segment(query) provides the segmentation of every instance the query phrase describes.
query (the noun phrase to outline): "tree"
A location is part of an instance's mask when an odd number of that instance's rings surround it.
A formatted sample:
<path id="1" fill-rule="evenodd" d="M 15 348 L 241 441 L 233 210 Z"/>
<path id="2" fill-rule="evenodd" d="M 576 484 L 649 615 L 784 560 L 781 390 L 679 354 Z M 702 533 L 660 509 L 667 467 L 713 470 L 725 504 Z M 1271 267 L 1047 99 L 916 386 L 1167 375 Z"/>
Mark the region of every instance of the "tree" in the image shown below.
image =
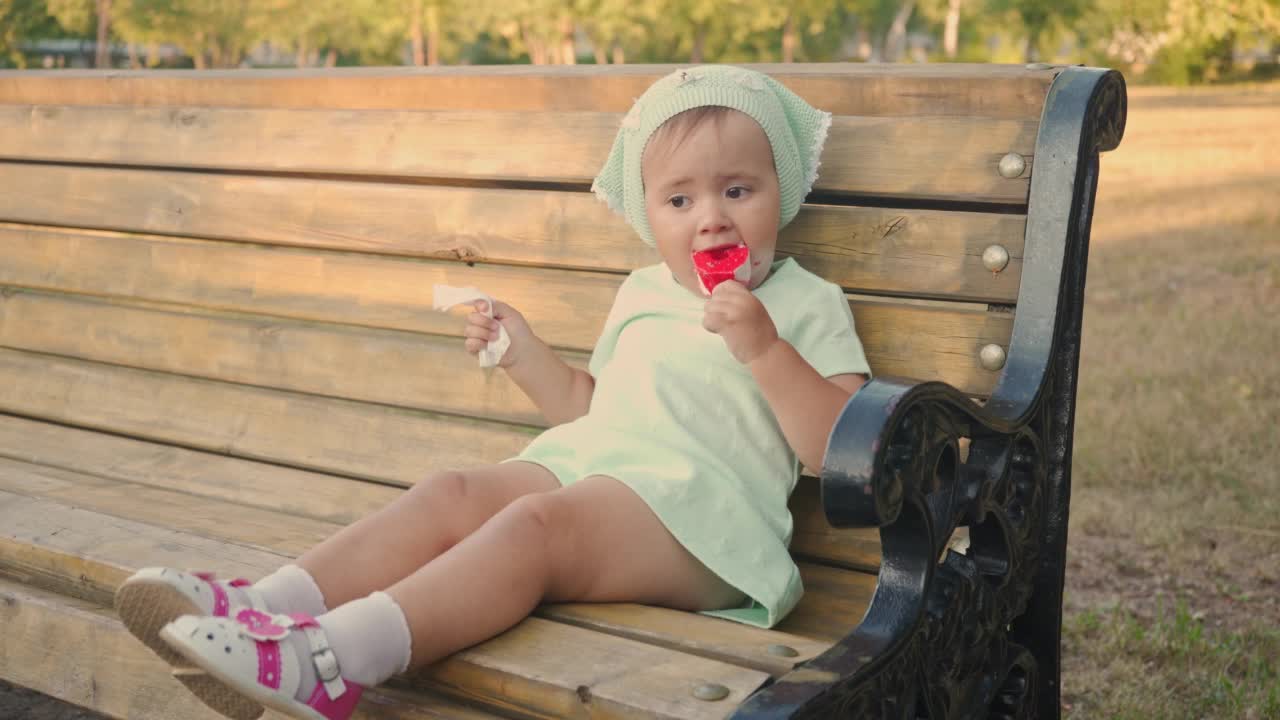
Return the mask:
<path id="1" fill-rule="evenodd" d="M 49 12 L 44 0 L 0 0 L 0 60 L 21 68 L 26 68 L 26 60 L 19 47 L 20 42 L 34 38 L 60 37 L 64 34 L 55 19 Z"/>
<path id="2" fill-rule="evenodd" d="M 632 0 L 575 0 L 574 9 L 579 24 L 592 44 L 596 64 L 612 63 L 617 64 L 625 63 L 628 51 L 637 52 L 652 39 L 652 29 L 660 15 L 661 3 L 639 3 Z"/>
<path id="3" fill-rule="evenodd" d="M 1095 10 L 1080 25 L 1081 31 L 1105 62 L 1119 63 L 1142 75 L 1151 66 L 1157 81 L 1179 84 L 1217 79 L 1231 70 L 1235 45 L 1243 39 L 1274 42 L 1280 38 L 1280 3 L 1275 0 L 1096 0 Z"/>
<path id="4" fill-rule="evenodd" d="M 1094 0 L 987 0 L 987 10 L 998 15 L 1013 16 L 1021 26 L 1026 43 L 1024 55 L 1026 62 L 1037 62 L 1043 54 L 1043 45 L 1057 38 L 1061 31 L 1071 28 L 1091 7 Z"/>
<path id="5" fill-rule="evenodd" d="M 96 33 L 95 56 L 95 67 L 104 68 L 110 66 L 110 52 L 112 5 L 112 0 L 46 0 L 49 12 L 66 31 L 81 36 L 88 36 Z"/>
<path id="6" fill-rule="evenodd" d="M 172 42 L 192 57 L 196 68 L 201 69 L 212 67 L 237 67 L 242 63 L 249 49 L 266 37 L 273 21 L 288 10 L 288 0 L 130 0 L 125 7 L 117 8 L 116 21 L 122 36 L 131 41 Z"/>
<path id="7" fill-rule="evenodd" d="M 907 29 L 907 25 L 915 10 L 916 0 L 900 0 L 898 8 L 890 25 L 885 41 L 885 60 L 889 62 L 899 62 L 905 50 Z"/>
<path id="8" fill-rule="evenodd" d="M 953 60 L 957 57 L 958 49 L 959 25 L 963 0 L 948 0 L 945 21 L 945 27 L 943 35 L 943 42 L 944 52 L 947 58 Z"/>

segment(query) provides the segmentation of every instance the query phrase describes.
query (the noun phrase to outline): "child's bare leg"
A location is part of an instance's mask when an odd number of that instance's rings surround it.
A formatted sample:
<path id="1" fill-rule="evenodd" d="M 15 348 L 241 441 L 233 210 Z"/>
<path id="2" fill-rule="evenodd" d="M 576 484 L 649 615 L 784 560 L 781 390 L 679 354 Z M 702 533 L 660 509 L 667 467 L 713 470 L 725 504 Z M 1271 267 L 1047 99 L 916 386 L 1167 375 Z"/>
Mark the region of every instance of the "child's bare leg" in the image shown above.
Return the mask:
<path id="1" fill-rule="evenodd" d="M 691 610 L 724 608 L 740 604 L 745 596 L 718 578 L 680 545 L 636 493 L 610 476 L 592 476 L 570 486 L 517 499 L 457 545 L 387 590 L 404 612 L 412 634 L 412 669 L 492 637 L 517 623 L 543 601 L 635 602 Z"/>
<path id="2" fill-rule="evenodd" d="M 550 471 L 537 464 L 522 461 L 431 474 L 381 509 L 344 528 L 306 552 L 295 562 L 313 577 L 330 609 L 378 590 L 383 590 L 431 561 L 470 534 L 514 500 L 525 495 L 558 489 L 562 485 Z"/>

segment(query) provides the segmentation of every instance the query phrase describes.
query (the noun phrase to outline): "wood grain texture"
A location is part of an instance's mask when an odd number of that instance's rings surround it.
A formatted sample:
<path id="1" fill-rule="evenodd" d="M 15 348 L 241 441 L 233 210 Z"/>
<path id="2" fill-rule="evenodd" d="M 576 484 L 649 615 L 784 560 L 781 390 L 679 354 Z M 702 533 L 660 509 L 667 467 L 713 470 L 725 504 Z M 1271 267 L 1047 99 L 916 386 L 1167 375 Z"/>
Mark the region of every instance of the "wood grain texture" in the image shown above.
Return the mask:
<path id="1" fill-rule="evenodd" d="M 279 516 L 270 531 L 258 522 L 227 523 L 220 502 L 128 483 L 112 482 L 64 470 L 6 460 L 0 462 L 0 515 L 29 513 L 29 519 L 6 521 L 5 552 L 0 552 L 0 568 L 19 576 L 38 568 L 44 585 L 73 590 L 103 602 L 134 565 L 153 564 L 157 552 L 141 546 L 157 536 L 154 528 L 185 516 L 180 533 L 203 539 L 192 542 L 175 538 L 168 543 L 187 553 L 177 567 L 208 567 L 202 548 L 210 548 L 203 537 L 235 550 L 236 570 L 251 577 L 265 573 L 266 569 L 246 572 L 247 566 L 270 566 L 281 555 L 292 556 L 311 541 L 311 534 L 333 531 L 326 523 Z M 592 629 L 587 635 L 556 622 L 527 621 L 519 627 L 431 669 L 429 682 L 472 693 L 493 680 L 489 671 L 514 674 L 506 680 L 521 683 L 546 683 L 546 676 L 529 677 L 540 666 L 519 670 L 530 652 L 550 652 L 549 644 L 584 645 L 590 654 L 603 641 L 597 630 L 681 650 L 679 659 L 642 653 L 668 667 L 650 681 L 665 682 L 674 677 L 674 668 L 687 662 L 685 652 L 763 668 L 776 674 L 826 648 L 826 643 L 759 629 L 741 634 L 733 623 L 687 613 L 635 606 L 563 606 L 545 606 L 538 615 Z M 794 614 L 796 627 L 820 623 L 827 636 L 839 634 L 840 618 L 829 613 L 842 612 L 860 616 L 862 608 L 849 604 L 867 600 L 874 577 L 806 564 L 805 582 L 825 591 L 808 594 Z M 779 642 L 796 648 L 804 654 L 788 661 L 767 655 L 767 646 Z M 87 588 L 79 576 L 58 574 L 70 570 L 97 570 L 98 583 Z M 640 653 L 638 642 L 607 649 L 609 653 Z M 562 684 L 586 682 L 581 675 L 566 677 Z M 66 533 L 62 524 L 75 521 L 78 533 Z M 613 688 L 622 697 L 631 697 L 632 690 Z M 593 697 L 600 697 L 601 687 L 590 683 Z M 458 667 L 467 663 L 464 655 L 475 661 L 474 668 Z M 94 543 L 84 542 L 85 533 L 98 536 Z M 581 672 L 583 668 L 565 667 L 561 673 Z M 11 550 L 25 551 L 25 560 Z M 681 705 L 681 698 L 666 698 Z M 534 687 L 532 696 L 544 691 Z"/>
<path id="2" fill-rule="evenodd" d="M 19 527 L 17 542 L 25 542 L 26 562 L 0 554 L 0 570 L 18 575 L 38 571 L 38 584 L 102 603 L 110 603 L 115 586 L 146 558 L 129 556 L 112 529 L 104 529 L 117 521 L 125 521 L 125 528 L 161 528 L 174 526 L 176 516 L 184 519 L 177 531 L 243 551 L 247 565 L 236 566 L 239 573 L 252 579 L 269 573 L 273 559 L 280 565 L 339 529 L 341 525 L 214 500 L 197 492 L 175 492 L 148 485 L 109 480 L 86 473 L 0 458 L 0 492 L 49 504 L 51 516 Z M 821 590 L 807 594 L 788 621 L 799 627 L 823 628 L 817 639 L 775 630 L 764 630 L 692 613 L 626 603 L 544 605 L 535 612 L 539 617 L 759 670 L 776 676 L 831 647 L 827 640 L 851 629 L 874 588 L 875 576 L 804 563 L 802 576 Z M 89 512 L 89 528 L 100 527 L 107 544 L 101 553 L 82 543 L 45 543 L 39 529 L 61 534 L 56 522 L 71 517 L 56 508 L 63 506 Z M 84 568 L 86 563 L 104 564 L 102 579 L 88 586 L 75 577 L 58 575 L 61 568 Z M 203 567 L 205 544 L 190 544 L 192 555 L 182 567 Z M 767 653 L 771 644 L 785 644 L 800 652 L 795 658 L 781 658 Z M 94 526 L 94 518 L 111 518 Z M 79 560 L 66 554 L 80 553 Z"/>
<path id="3" fill-rule="evenodd" d="M 163 444 L 150 433 L 151 442 L 0 414 L 0 457 L 112 480 L 177 491 L 250 507 L 340 524 L 351 523 L 391 502 L 401 492 L 396 486 L 357 481 L 320 472 L 307 472 L 275 464 L 296 462 L 296 458 L 277 451 L 271 465 Z M 880 558 L 879 534 L 875 529 L 835 529 L 826 522 L 819 503 L 817 477 L 803 475 L 789 503 L 795 524 L 791 552 L 806 559 L 878 572 Z M 371 452 L 359 455 L 351 448 L 353 460 L 364 465 L 366 473 L 378 473 L 381 458 L 390 453 Z M 430 449 L 417 450 L 407 445 L 402 452 L 421 457 L 424 468 L 430 463 Z M 91 410 L 58 418 L 64 422 L 84 422 Z M 490 459 L 477 455 L 462 464 L 465 468 L 489 463 Z M 272 426 L 272 433 L 256 440 L 266 445 L 285 431 Z M 189 436 L 167 435 L 179 442 L 199 442 L 198 430 Z M 133 430 L 128 427 L 113 427 L 115 434 Z M 413 480 L 426 475 L 427 470 L 414 471 Z M 0 372 L 0 379 L 22 381 Z M 452 435 L 463 435 L 463 429 L 455 428 Z M 68 447 L 76 447 L 76 453 L 66 453 Z"/>
<path id="4" fill-rule="evenodd" d="M 0 348 L 0 373 L 7 390 L 0 394 L 0 410 L 24 416 L 166 443 L 216 454 L 258 460 L 407 487 L 430 472 L 494 463 L 516 455 L 537 435 L 536 431 L 500 423 L 279 391 L 9 350 Z M 169 468 L 164 457 L 148 461 L 146 452 L 137 462 Z M 30 453 L 40 447 L 33 438 Z M 216 476 L 216 463 L 206 470 Z M 13 436 L 21 444 L 22 433 Z"/>
<path id="5" fill-rule="evenodd" d="M 404 488 L 237 458 L 170 445 L 0 414 L 0 458 L 41 465 L 45 469 L 68 471 L 109 482 L 134 484 L 190 494 L 252 510 L 268 510 L 304 520 L 348 524 L 394 501 Z"/>
<path id="6" fill-rule="evenodd" d="M 0 103 L 41 104 L 368 109 L 455 109 L 536 111 L 541 109 L 622 112 L 655 80 L 685 65 L 658 64 L 605 66 L 487 66 L 419 68 L 336 68 L 320 70 L 147 71 L 0 71 Z M 1023 65 L 808 63 L 804 64 L 747 64 L 743 66 L 766 72 L 816 106 L 838 115 L 970 115 L 1038 120 L 1056 68 L 1030 69 Z"/>
<path id="7" fill-rule="evenodd" d="M 412 675 L 415 684 L 507 709 L 552 716 L 570 715 L 586 702 L 607 718 L 641 712 L 653 717 L 709 718 L 724 717 L 769 676 L 762 672 L 537 617 L 527 619 L 494 638 L 458 652 Z M 12 466 L 0 470 L 0 528 L 0 567 L 21 579 L 21 567 L 39 563 L 50 582 L 60 571 L 94 570 L 106 583 L 99 589 L 111 591 L 136 567 L 159 564 L 181 567 L 206 567 L 184 538 L 203 540 L 198 519 L 195 532 L 169 531 L 183 537 L 173 562 L 148 562 L 156 553 L 140 546 L 156 526 L 129 516 L 144 511 L 145 502 L 92 496 L 92 511 L 10 491 L 32 482 L 34 495 L 48 493 L 49 474 L 31 481 L 30 474 Z M 241 544 L 211 540 L 227 551 L 234 550 L 241 563 L 269 564 L 276 556 L 263 549 L 252 527 L 224 522 L 220 534 L 242 529 Z M 731 688 L 730 696 L 720 703 L 702 703 L 691 696 L 692 687 L 699 682 L 717 682 Z M 61 539 L 69 522 L 75 522 L 77 539 L 92 534 L 97 539 L 91 546 Z M 134 493 L 150 502 L 161 491 L 140 486 Z M 15 546 L 35 560 L 11 560 Z M 57 471 L 59 481 L 72 482 L 73 474 Z M 63 575 L 63 583 L 75 583 L 73 575 Z M 589 689 L 589 700 L 579 693 L 580 686 Z M 15 513 L 29 516 L 22 520 L 12 517 Z"/>
<path id="8" fill-rule="evenodd" d="M 169 674 L 172 668 L 129 634 L 114 613 L 105 607 L 0 578 L 0 625 L 5 631 L 5 642 L 0 648 L 0 678 L 122 720 L 217 720 L 224 717 L 203 705 Z M 500 717 L 421 690 L 411 693 L 382 686 L 366 691 L 364 702 L 352 717 L 357 720 L 496 720 Z"/>
<path id="9" fill-rule="evenodd" d="M 439 259 L 623 273 L 663 261 L 657 251 L 642 243 L 624 221 L 588 193 L 441 187 L 116 169 L 0 164 L 0 220 Z M 778 256 L 794 256 L 803 267 L 848 290 L 868 293 L 1013 304 L 1017 297 L 1025 228 L 1024 215 L 806 205 L 778 237 Z M 1012 259 L 1003 271 L 991 274 L 982 264 L 981 254 L 992 243 L 1005 247 Z M 5 239 L 16 245 L 58 242 L 18 226 L 5 226 Z"/>
<path id="10" fill-rule="evenodd" d="M 214 108 L 152 108 L 0 105 L 0 156 L 7 159 L 158 167 L 496 181 L 536 181 L 590 185 L 611 149 L 622 117 L 617 113 L 536 111 L 345 111 Z M 929 198 L 1026 204 L 1038 122 L 974 117 L 884 117 L 836 116 L 832 123 L 815 192 L 894 198 Z M 1000 159 L 1011 151 L 1028 158 L 1028 167 L 1018 178 L 1006 178 L 997 171 Z"/>
<path id="11" fill-rule="evenodd" d="M 791 550 L 795 555 L 875 573 L 879 571 L 881 560 L 881 544 L 878 528 L 834 528 L 827 522 L 821 503 L 819 479 L 812 474 L 802 475 L 791 496 L 789 506 L 793 519 L 794 526 Z"/>
<path id="12" fill-rule="evenodd" d="M 547 424 L 526 395 L 500 369 L 477 370 L 475 359 L 462 348 L 465 307 L 447 314 L 425 311 L 438 335 L 411 332 L 119 299 L 9 289 L 0 295 L 0 346 L 297 391 L 542 426 Z M 1011 331 L 1012 315 L 885 302 L 853 301 L 851 305 L 858 335 L 874 373 L 914 378 L 943 380 L 974 396 L 988 394 L 999 374 L 977 365 L 979 349 L 987 343 L 1006 345 Z M 582 306 L 570 325 L 587 343 L 559 351 L 569 365 L 586 370 L 594 337 L 602 326 L 620 280 L 604 279 L 594 293 L 567 283 L 559 296 L 530 276 L 525 285 L 509 285 L 502 299 L 526 310 L 536 333 L 544 332 L 535 321 L 557 307 Z M 339 294 L 335 304 L 358 312 L 359 298 Z"/>

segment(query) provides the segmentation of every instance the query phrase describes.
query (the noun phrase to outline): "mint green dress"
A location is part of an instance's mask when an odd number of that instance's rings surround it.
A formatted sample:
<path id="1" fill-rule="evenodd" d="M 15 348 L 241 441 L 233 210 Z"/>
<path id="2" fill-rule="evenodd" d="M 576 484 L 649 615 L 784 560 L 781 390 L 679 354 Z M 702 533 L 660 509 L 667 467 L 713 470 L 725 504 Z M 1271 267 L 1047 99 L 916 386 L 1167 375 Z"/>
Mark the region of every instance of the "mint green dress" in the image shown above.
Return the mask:
<path id="1" fill-rule="evenodd" d="M 620 287 L 588 366 L 596 384 L 588 415 L 546 430 L 513 460 L 531 461 L 550 469 L 564 486 L 594 474 L 610 475 L 632 488 L 652 509 L 677 540 L 710 569 L 749 598 L 741 607 L 703 613 L 764 628 L 776 626 L 795 606 L 804 592 L 799 573 L 788 551 L 794 525 L 787 504 L 798 479 L 799 461 L 749 370 L 731 355 L 722 337 L 701 327 L 705 301 L 679 284 L 663 263 L 634 270 Z M 792 257 L 773 262 L 770 275 L 753 293 L 764 304 L 778 331 L 822 376 L 870 372 L 842 288 L 802 268 Z"/>

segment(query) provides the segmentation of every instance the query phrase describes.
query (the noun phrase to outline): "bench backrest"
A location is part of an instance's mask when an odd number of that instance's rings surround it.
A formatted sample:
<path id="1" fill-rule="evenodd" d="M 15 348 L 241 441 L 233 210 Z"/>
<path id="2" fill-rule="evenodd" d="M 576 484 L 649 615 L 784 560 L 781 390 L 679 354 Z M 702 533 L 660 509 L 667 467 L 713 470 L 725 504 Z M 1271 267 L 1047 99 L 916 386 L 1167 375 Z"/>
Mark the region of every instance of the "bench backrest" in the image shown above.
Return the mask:
<path id="1" fill-rule="evenodd" d="M 678 66 L 522 67 L 303 71 L 0 74 L 0 411 L 402 486 L 432 470 L 493 462 L 515 455 L 546 423 L 502 371 L 480 371 L 461 345 L 462 314 L 431 311 L 432 284 L 475 285 L 522 310 L 538 335 L 583 369 L 618 287 L 629 271 L 661 259 L 588 191 L 624 113 L 650 83 Z M 944 380 L 980 399 L 995 387 L 1016 311 L 1033 149 L 1052 69 L 994 66 L 818 65 L 756 65 L 835 117 L 817 185 L 797 218 L 779 237 L 778 253 L 845 288 L 872 368 L 878 374 Z M 872 569 L 879 563 L 876 531 L 834 531 L 823 520 L 814 480 L 796 489 L 794 553 L 821 561 Z"/>

